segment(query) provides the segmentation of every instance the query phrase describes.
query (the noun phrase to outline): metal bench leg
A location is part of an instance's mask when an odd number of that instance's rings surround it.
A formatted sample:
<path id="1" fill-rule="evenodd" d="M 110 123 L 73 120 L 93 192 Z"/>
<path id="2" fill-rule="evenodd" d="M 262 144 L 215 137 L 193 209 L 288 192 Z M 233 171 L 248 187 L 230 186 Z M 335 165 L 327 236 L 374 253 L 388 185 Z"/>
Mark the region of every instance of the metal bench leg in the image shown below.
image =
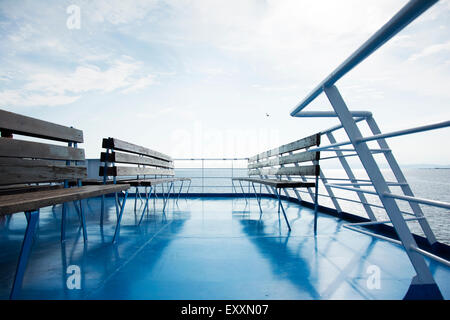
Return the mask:
<path id="1" fill-rule="evenodd" d="M 123 199 L 121 203 L 120 198 L 118 198 L 119 200 L 119 206 L 122 207 L 123 205 Z M 120 194 L 124 195 L 124 192 L 122 191 L 121 190 Z"/>
<path id="2" fill-rule="evenodd" d="M 6 220 L 6 226 L 9 227 L 10 222 L 12 218 L 12 215 L 7 215 Z"/>
<path id="3" fill-rule="evenodd" d="M 142 199 L 141 193 L 139 191 L 138 194 L 141 205 L 142 207 L 142 203 L 145 201 Z M 139 188 L 138 186 L 137 189 Z"/>
<path id="4" fill-rule="evenodd" d="M 150 185 L 150 189 L 148 194 L 147 195 L 146 204 L 147 202 L 147 217 L 149 214 L 149 206 L 148 204 L 151 197 L 151 195 L 153 191 L 153 187 L 151 186 Z"/>
<path id="5" fill-rule="evenodd" d="M 278 189 L 275 188 L 276 193 L 277 195 L 279 206 L 278 205 L 278 210 L 280 210 L 280 206 L 285 220 L 288 227 L 289 231 L 291 231 L 291 228 L 288 220 L 283 206 L 281 202 L 280 195 Z"/>
<path id="6" fill-rule="evenodd" d="M 82 200 L 79 200 L 80 212 L 82 228 L 83 228 L 83 236 L 84 242 L 87 242 L 87 238 L 86 221 L 84 211 L 82 207 Z"/>
<path id="7" fill-rule="evenodd" d="M 79 209 L 76 201 L 73 201 L 73 204 L 78 216 L 78 217 L 80 220 L 81 222 L 81 217 Z"/>
<path id="8" fill-rule="evenodd" d="M 148 201 L 149 197 L 148 188 L 146 185 L 144 189 L 145 195 L 145 197 L 143 201 L 145 202 L 145 205 L 143 206 L 147 206 L 147 216 L 148 214 Z"/>
<path id="9" fill-rule="evenodd" d="M 262 184 L 260 184 L 259 197 L 260 200 L 259 200 L 261 203 L 262 195 Z M 263 211 L 262 213 L 262 210 L 261 210 L 259 219 L 261 219 L 262 215 Z"/>
<path id="10" fill-rule="evenodd" d="M 118 194 L 116 191 L 115 195 L 115 199 L 116 215 L 117 219 L 119 217 L 118 213 L 119 215 L 120 209 L 119 211 L 118 198 Z"/>
<path id="11" fill-rule="evenodd" d="M 117 192 L 116 194 L 115 192 L 116 208 L 116 213 L 117 211 L 118 213 L 117 208 L 121 209 L 123 207 L 124 203 L 123 199 L 121 203 L 121 201 L 119 196 L 119 192 Z M 120 194 L 124 196 L 126 194 L 122 191 L 120 191 Z"/>
<path id="12" fill-rule="evenodd" d="M 103 226 L 104 215 L 105 203 L 105 195 L 102 195 L 101 198 L 101 206 L 100 221 L 100 225 Z"/>
<path id="13" fill-rule="evenodd" d="M 24 238 L 22 245 L 18 263 L 17 266 L 12 289 L 10 295 L 10 299 L 15 299 L 18 295 L 22 286 L 23 279 L 26 268 L 30 254 L 32 246 L 37 223 L 39 218 L 39 210 L 35 210 L 37 211 L 26 212 L 28 222 Z"/>
<path id="14" fill-rule="evenodd" d="M 317 225 L 318 203 L 318 188 L 319 178 L 320 177 L 316 176 L 315 197 L 314 210 L 314 234 L 317 234 Z"/>
<path id="15" fill-rule="evenodd" d="M 191 182 L 193 181 L 189 180 L 189 184 L 186 192 L 187 195 L 189 192 L 189 191 L 191 184 Z"/>
<path id="16" fill-rule="evenodd" d="M 239 179 L 239 182 L 242 192 L 244 196 L 244 198 L 246 202 L 246 204 L 248 204 L 247 197 L 246 198 L 245 193 L 241 182 Z"/>
<path id="17" fill-rule="evenodd" d="M 148 215 L 149 209 L 149 199 L 151 195 L 152 189 L 152 187 L 150 187 L 150 191 L 148 194 L 146 190 L 146 194 L 145 205 L 143 211 L 142 211 L 140 219 L 138 225 L 140 225 L 142 221 L 146 211 Z M 147 187 L 146 188 L 147 190 Z"/>
<path id="18" fill-rule="evenodd" d="M 138 225 L 140 225 L 142 221 L 146 211 L 148 212 L 148 194 L 147 194 L 144 208 L 143 208 L 140 219 Z"/>
<path id="19" fill-rule="evenodd" d="M 134 213 L 136 213 L 137 202 L 138 192 L 138 187 L 136 187 L 135 190 L 135 194 L 134 209 Z"/>
<path id="20" fill-rule="evenodd" d="M 170 196 L 170 193 L 173 186 L 173 182 L 172 182 L 169 187 L 168 191 L 167 196 L 164 201 L 163 212 L 165 212 L 166 205 Z"/>
<path id="21" fill-rule="evenodd" d="M 154 214 L 156 214 L 156 204 L 157 194 L 156 190 L 157 192 L 157 187 L 155 186 L 153 201 Z"/>
<path id="22" fill-rule="evenodd" d="M 169 189 L 167 199 L 167 201 L 168 203 L 172 192 L 175 192 L 175 187 L 174 182 L 171 182 Z"/>
<path id="23" fill-rule="evenodd" d="M 233 187 L 232 191 L 236 194 L 237 194 L 237 192 L 234 182 L 234 180 L 232 180 L 232 189 Z"/>
<path id="24" fill-rule="evenodd" d="M 177 204 L 181 193 L 184 181 L 182 179 L 181 184 L 178 194 L 176 202 Z"/>
<path id="25" fill-rule="evenodd" d="M 62 206 L 61 226 L 61 242 L 65 241 L 66 229 L 66 222 L 67 208 L 66 203 L 63 203 Z"/>
<path id="26" fill-rule="evenodd" d="M 120 231 L 120 225 L 124 209 L 125 205 L 128 195 L 128 190 L 126 190 L 123 202 L 123 205 L 121 206 L 120 213 L 118 213 L 118 218 L 117 222 L 113 239 L 113 243 L 115 243 L 117 238 L 118 238 Z M 116 206 L 116 210 L 118 209 Z"/>
<path id="27" fill-rule="evenodd" d="M 262 212 L 262 211 L 260 203 L 260 199 L 258 199 L 258 196 L 253 182 L 252 181 L 252 185 L 255 195 L 256 199 L 258 203 L 261 214 Z"/>

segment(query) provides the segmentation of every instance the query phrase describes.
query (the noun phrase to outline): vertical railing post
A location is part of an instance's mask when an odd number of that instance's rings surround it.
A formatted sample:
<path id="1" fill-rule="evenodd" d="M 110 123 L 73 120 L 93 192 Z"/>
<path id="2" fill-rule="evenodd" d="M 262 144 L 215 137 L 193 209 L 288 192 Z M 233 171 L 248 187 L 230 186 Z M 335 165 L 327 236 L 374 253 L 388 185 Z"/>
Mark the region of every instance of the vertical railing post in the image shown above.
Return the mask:
<path id="1" fill-rule="evenodd" d="M 233 181 L 234 175 L 234 161 L 235 160 L 231 159 L 231 181 Z M 231 193 L 233 193 L 233 186 L 231 186 Z"/>
<path id="2" fill-rule="evenodd" d="M 204 160 L 202 157 L 202 195 L 204 192 Z"/>

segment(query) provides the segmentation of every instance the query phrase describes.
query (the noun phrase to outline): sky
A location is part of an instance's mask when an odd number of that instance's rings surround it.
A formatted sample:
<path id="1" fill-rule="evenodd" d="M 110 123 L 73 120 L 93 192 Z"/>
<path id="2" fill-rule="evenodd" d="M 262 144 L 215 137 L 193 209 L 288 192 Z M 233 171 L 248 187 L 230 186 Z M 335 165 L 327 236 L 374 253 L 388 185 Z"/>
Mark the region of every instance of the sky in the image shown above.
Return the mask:
<path id="1" fill-rule="evenodd" d="M 0 0 L 0 108 L 33 117 L 81 129 L 84 133 L 87 158 L 99 157 L 102 137 L 112 137 L 136 143 L 168 154 L 176 158 L 207 157 L 247 157 L 320 131 L 336 124 L 336 119 L 293 118 L 288 114 L 321 81 L 408 2 L 398 0 L 308 1 L 292 0 L 202 0 L 154 0 L 42 1 Z M 450 1 L 440 1 L 369 58 L 349 73 L 336 84 L 350 109 L 371 111 L 383 132 L 387 132 L 450 119 Z M 400 164 L 450 164 L 450 129 L 445 129 L 392 139 L 388 142 Z M 304 111 L 333 110 L 323 93 Z"/>

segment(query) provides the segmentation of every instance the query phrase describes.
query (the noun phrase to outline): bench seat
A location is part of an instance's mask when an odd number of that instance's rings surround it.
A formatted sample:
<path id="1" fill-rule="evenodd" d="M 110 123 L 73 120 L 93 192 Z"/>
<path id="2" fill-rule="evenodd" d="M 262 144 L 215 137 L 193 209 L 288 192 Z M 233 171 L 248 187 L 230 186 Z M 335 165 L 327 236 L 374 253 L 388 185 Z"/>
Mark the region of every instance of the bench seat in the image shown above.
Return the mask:
<path id="1" fill-rule="evenodd" d="M 271 186 L 277 188 L 311 188 L 315 187 L 315 183 L 311 182 L 306 182 L 287 180 L 272 179 L 250 178 L 233 178 L 233 180 L 238 181 L 245 181 L 249 182 L 262 184 Z"/>
<path id="2" fill-rule="evenodd" d="M 320 159 L 320 151 L 315 151 L 308 148 L 320 145 L 321 132 L 272 149 L 258 154 L 252 157 L 248 158 L 248 177 L 238 177 L 232 178 L 232 181 L 239 181 L 242 192 L 245 198 L 245 192 L 241 182 L 243 181 L 252 183 L 254 192 L 258 203 L 261 214 L 262 214 L 261 199 L 261 194 L 258 198 L 254 183 L 260 184 L 260 194 L 261 192 L 261 185 L 265 185 L 268 192 L 274 194 L 278 200 L 278 214 L 282 210 L 288 229 L 291 230 L 287 216 L 281 201 L 280 193 L 281 189 L 292 188 L 300 201 L 300 196 L 296 188 L 315 188 L 314 199 L 314 232 L 316 232 L 317 220 L 318 198 L 318 190 L 320 171 L 319 161 Z M 315 182 L 308 182 L 305 176 L 310 176 L 315 178 Z M 300 181 L 291 179 L 292 176 L 298 176 L 304 178 Z M 312 165 L 301 165 L 306 162 L 312 162 Z M 232 183 L 235 192 L 237 192 L 233 182 Z M 283 181 L 282 176 L 287 176 Z M 312 195 L 312 190 L 307 191 Z M 289 196 L 285 189 L 286 196 Z"/>
<path id="3" fill-rule="evenodd" d="M 82 184 L 83 186 L 98 185 L 105 185 L 103 184 L 109 185 L 114 184 L 114 181 L 111 179 L 106 180 L 106 183 L 103 182 L 103 179 L 97 179 L 93 178 L 91 179 L 84 179 L 82 180 Z M 129 182 L 137 180 L 135 179 L 119 179 L 115 182 L 118 184 L 129 184 Z M 74 181 L 70 181 L 72 182 L 69 182 L 69 185 L 73 186 L 77 184 L 78 183 Z"/>
<path id="4" fill-rule="evenodd" d="M 18 185 L 0 186 L 0 196 L 2 195 L 6 195 L 22 193 L 39 191 L 48 190 L 60 189 L 63 188 L 63 184 L 53 184 L 35 185 L 22 184 Z"/>
<path id="5" fill-rule="evenodd" d="M 174 178 L 168 177 L 170 178 L 158 178 L 136 179 L 119 179 L 115 182 L 118 184 L 128 184 L 133 187 L 144 186 L 151 186 L 155 185 L 169 182 L 184 181 L 190 181 L 190 178 Z M 82 185 L 103 185 L 104 183 L 102 179 L 86 179 L 82 181 Z M 106 185 L 113 184 L 113 180 L 109 179 L 106 181 Z M 76 182 L 71 181 L 70 185 L 76 185 Z"/>
<path id="6" fill-rule="evenodd" d="M 100 157 L 99 175 L 101 181 L 105 180 L 109 182 L 114 179 L 116 184 L 128 184 L 135 188 L 134 209 L 135 215 L 137 211 L 138 196 L 144 205 L 139 222 L 140 224 L 146 212 L 149 213 L 149 200 L 153 192 L 155 197 L 159 197 L 156 186 L 161 185 L 162 198 L 163 202 L 162 212 L 165 214 L 165 210 L 169 200 L 171 193 L 175 191 L 175 182 L 181 181 L 178 193 L 177 202 L 181 193 L 184 181 L 191 181 L 189 178 L 176 178 L 174 165 L 172 157 L 157 151 L 125 141 L 110 137 L 102 139 L 102 148 L 106 150 L 101 152 Z M 120 225 L 122 216 L 122 212 L 118 217 L 115 236 L 113 242 L 118 237 L 120 230 Z M 165 183 L 169 183 L 167 189 L 163 188 Z M 145 192 L 144 198 L 141 196 L 143 191 Z M 145 190 L 138 190 L 144 186 Z M 102 208 L 104 202 L 102 197 Z M 188 191 L 191 183 L 189 182 Z"/>
<path id="7" fill-rule="evenodd" d="M 78 213 L 83 233 L 83 241 L 87 242 L 87 233 L 85 211 L 81 200 L 102 195 L 102 201 L 105 194 L 115 194 L 118 200 L 118 193 L 125 191 L 122 202 L 115 206 L 117 217 L 122 215 L 130 186 L 126 184 L 114 185 L 116 184 L 98 185 L 94 182 L 89 186 L 82 186 L 81 182 L 88 178 L 87 167 L 82 164 L 86 161 L 84 149 L 79 148 L 79 144 L 84 143 L 83 132 L 77 129 L 21 115 L 0 109 L 0 217 L 7 216 L 8 220 L 13 214 L 23 212 L 28 220 L 10 295 L 11 300 L 16 298 L 20 292 L 25 272 L 39 220 L 40 208 L 61 204 L 61 241 L 65 240 L 66 229 L 67 203 L 72 201 Z M 26 138 L 22 139 L 21 136 L 42 139 L 43 141 L 33 141 Z M 55 144 L 55 142 L 65 143 L 68 145 Z M 101 215 L 104 210 L 103 205 Z"/>
<path id="8" fill-rule="evenodd" d="M 1 195 L 0 198 L 0 216 L 19 212 L 32 211 L 44 207 L 67 202 L 74 201 L 127 190 L 131 186 L 124 184 L 118 185 L 86 186 L 71 188 L 64 188 L 52 190 L 47 190 L 31 192 L 19 194 Z"/>
<path id="9" fill-rule="evenodd" d="M 151 178 L 153 179 L 124 180 L 116 182 L 119 183 L 124 183 L 131 184 L 129 185 L 135 187 L 144 186 L 152 186 L 164 183 L 180 181 L 188 181 L 191 179 L 187 178 Z"/>

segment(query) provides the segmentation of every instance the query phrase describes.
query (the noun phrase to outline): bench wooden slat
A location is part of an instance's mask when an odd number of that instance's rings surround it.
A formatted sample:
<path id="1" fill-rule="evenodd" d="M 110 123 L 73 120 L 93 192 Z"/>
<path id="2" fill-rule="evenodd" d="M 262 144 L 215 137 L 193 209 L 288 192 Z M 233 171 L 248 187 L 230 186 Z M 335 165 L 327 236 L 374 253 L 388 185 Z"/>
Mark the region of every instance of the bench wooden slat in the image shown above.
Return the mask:
<path id="1" fill-rule="evenodd" d="M 249 158 L 249 162 L 252 162 L 281 154 L 307 148 L 312 146 L 316 146 L 320 145 L 320 139 L 321 135 L 318 133 L 302 139 L 293 142 L 288 144 L 286 144 L 268 151 L 263 152 L 253 157 Z"/>
<path id="2" fill-rule="evenodd" d="M 79 200 L 122 191 L 127 189 L 131 186 L 124 184 L 118 185 L 86 186 L 81 187 L 57 189 L 58 190 L 52 190 L 38 191 L 20 194 L 8 195 L 4 195 L 0 196 L 0 215 L 12 214 L 18 212 L 30 211 L 49 206 L 66 202 Z"/>
<path id="3" fill-rule="evenodd" d="M 183 177 L 179 177 L 175 178 L 177 181 L 191 181 L 191 178 Z"/>
<path id="4" fill-rule="evenodd" d="M 114 138 L 103 139 L 102 147 L 121 151 L 133 153 L 142 155 L 159 159 L 167 161 L 172 161 L 171 157 L 162 153 L 140 146 L 124 141 Z"/>
<path id="5" fill-rule="evenodd" d="M 277 157 L 272 159 L 263 160 L 258 162 L 250 163 L 248 164 L 248 168 L 251 169 L 281 165 L 294 163 L 298 163 L 310 161 L 319 160 L 320 158 L 320 152 L 301 152 L 301 153 L 290 155 Z"/>
<path id="6" fill-rule="evenodd" d="M 255 169 L 249 170 L 249 175 L 295 175 L 314 176 L 318 176 L 320 173 L 320 167 L 317 165 L 311 165 L 309 166 L 287 167 L 280 168 L 262 169 Z"/>
<path id="7" fill-rule="evenodd" d="M 24 184 L 20 185 L 16 185 L 0 186 L 0 195 L 14 194 L 21 193 L 32 192 L 46 190 L 60 189 L 63 188 L 63 184 L 55 184 L 49 185 L 51 184 L 39 185 L 29 185 Z"/>
<path id="8" fill-rule="evenodd" d="M 88 178 L 82 180 L 82 184 L 83 186 L 94 185 L 101 185 L 105 184 L 103 181 L 103 179 Z M 132 181 L 137 179 L 117 179 L 116 183 L 121 183 L 124 181 Z M 69 186 L 76 186 L 78 185 L 78 181 L 69 181 Z M 111 179 L 107 179 L 106 182 L 106 184 L 112 184 L 115 182 Z"/>
<path id="9" fill-rule="evenodd" d="M 249 178 L 233 178 L 233 180 L 238 181 L 246 181 L 256 183 L 263 184 L 278 188 L 310 188 L 315 187 L 315 183 L 311 182 L 305 182 L 297 181 L 285 180 L 271 179 Z"/>
<path id="10" fill-rule="evenodd" d="M 13 133 L 18 134 L 35 137 L 66 142 L 74 142 L 83 143 L 83 134 L 81 130 L 76 129 L 29 117 L 10 112 L 4 110 L 0 110 L 0 130 L 7 130 Z"/>
<path id="11" fill-rule="evenodd" d="M 169 178 L 156 178 L 134 179 L 129 179 L 117 180 L 116 184 L 117 183 L 122 183 L 129 184 L 132 186 L 149 186 L 168 182 L 183 181 L 191 181 L 191 179 L 190 178 L 178 177 L 171 177 Z M 93 179 L 87 179 L 82 181 L 83 186 L 84 185 L 99 185 L 103 184 L 103 180 Z M 112 184 L 114 180 L 107 180 L 107 184 Z M 76 185 L 73 182 L 72 185 Z"/>
<path id="12" fill-rule="evenodd" d="M 61 146 L 55 145 L 22 140 L 5 138 L 0 138 L 0 156 L 3 157 L 32 158 L 58 160 L 65 160 L 80 161 L 85 159 L 84 149 Z"/>
<path id="13" fill-rule="evenodd" d="M 170 182 L 174 182 L 179 180 L 176 178 L 156 178 L 152 179 L 148 179 L 130 180 L 125 180 L 120 182 L 130 184 L 130 186 L 136 187 L 139 186 L 151 186 L 165 183 Z"/>
<path id="14" fill-rule="evenodd" d="M 126 176 L 149 175 L 167 175 L 172 176 L 174 175 L 174 171 L 170 169 L 163 169 L 147 168 L 129 167 L 119 166 L 114 167 L 106 167 L 106 176 Z M 101 166 L 99 172 L 99 176 L 104 176 L 104 167 Z"/>
<path id="15" fill-rule="evenodd" d="M 0 165 L 0 185 L 27 183 L 50 182 L 62 181 L 68 179 L 68 180 L 85 179 L 87 176 L 87 172 L 86 167 L 80 166 L 51 166 L 7 165 Z"/>
<path id="16" fill-rule="evenodd" d="M 16 166 L 14 165 L 24 166 L 37 166 L 35 165 L 42 166 L 66 166 L 66 165 L 65 161 L 40 160 L 31 159 L 11 158 L 0 157 L 0 165 L 9 165 Z"/>
<path id="17" fill-rule="evenodd" d="M 108 162 L 124 163 L 133 164 L 137 164 L 155 166 L 165 168 L 172 168 L 174 167 L 172 162 L 157 159 L 146 157 L 142 157 L 137 155 L 118 152 L 113 152 L 108 154 L 102 151 L 100 161 L 103 162 L 107 161 Z"/>

